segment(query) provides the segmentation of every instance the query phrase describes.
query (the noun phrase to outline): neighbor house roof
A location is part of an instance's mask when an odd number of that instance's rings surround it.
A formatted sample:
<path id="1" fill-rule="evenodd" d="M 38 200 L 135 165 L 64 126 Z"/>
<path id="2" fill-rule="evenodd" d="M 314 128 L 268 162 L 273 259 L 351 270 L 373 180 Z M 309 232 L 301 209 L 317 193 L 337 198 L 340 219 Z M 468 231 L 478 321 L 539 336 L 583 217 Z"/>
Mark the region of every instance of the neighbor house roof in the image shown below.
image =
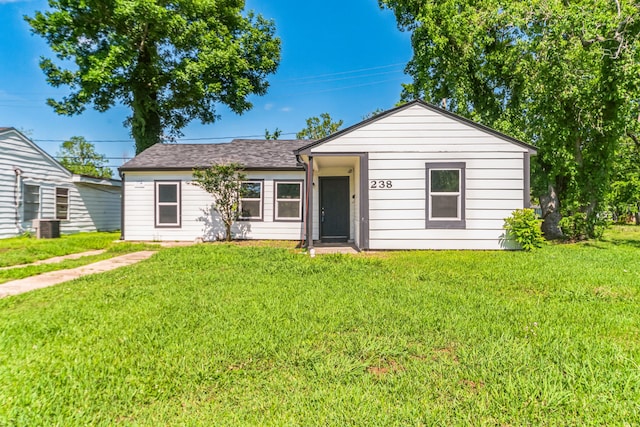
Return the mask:
<path id="1" fill-rule="evenodd" d="M 120 171 L 145 170 L 190 170 L 196 168 L 208 167 L 215 164 L 239 163 L 246 169 L 303 169 L 298 163 L 293 152 L 309 142 L 309 140 L 262 140 L 236 139 L 228 143 L 204 144 L 156 144 L 147 149 L 120 167 Z"/>

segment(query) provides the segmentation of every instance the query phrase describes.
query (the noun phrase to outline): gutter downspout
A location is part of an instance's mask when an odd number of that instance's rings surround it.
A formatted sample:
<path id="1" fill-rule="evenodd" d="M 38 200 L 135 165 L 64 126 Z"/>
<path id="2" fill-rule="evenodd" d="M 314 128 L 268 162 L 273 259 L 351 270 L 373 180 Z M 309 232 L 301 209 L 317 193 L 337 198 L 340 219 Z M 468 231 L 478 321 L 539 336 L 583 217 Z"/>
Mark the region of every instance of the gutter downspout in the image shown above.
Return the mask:
<path id="1" fill-rule="evenodd" d="M 312 183 L 313 169 L 313 162 L 312 157 L 309 157 L 309 164 L 302 161 L 301 156 L 297 153 L 296 158 L 297 163 L 303 166 L 305 173 L 305 182 L 306 186 L 305 193 L 305 208 L 303 222 L 303 228 L 305 235 L 305 246 L 312 258 L 315 254 L 315 251 L 313 247 L 312 230 L 312 191 L 313 187 Z"/>
<path id="2" fill-rule="evenodd" d="M 18 234 L 22 234 L 25 230 L 22 227 L 20 219 L 21 184 L 21 178 L 23 171 L 17 167 L 14 167 L 13 169 L 16 176 L 15 181 L 14 197 L 15 219 L 15 223 Z"/>
<path id="3" fill-rule="evenodd" d="M 120 240 L 123 241 L 125 240 L 125 226 L 124 228 L 125 222 L 124 220 L 125 216 L 125 173 L 119 170 L 119 175 L 121 179 L 122 184 L 121 189 L 121 231 Z"/>
<path id="4" fill-rule="evenodd" d="M 315 250 L 313 246 L 313 157 L 309 156 L 308 170 L 307 177 L 307 199 L 308 203 L 307 216 L 307 249 L 311 257 L 315 257 Z"/>

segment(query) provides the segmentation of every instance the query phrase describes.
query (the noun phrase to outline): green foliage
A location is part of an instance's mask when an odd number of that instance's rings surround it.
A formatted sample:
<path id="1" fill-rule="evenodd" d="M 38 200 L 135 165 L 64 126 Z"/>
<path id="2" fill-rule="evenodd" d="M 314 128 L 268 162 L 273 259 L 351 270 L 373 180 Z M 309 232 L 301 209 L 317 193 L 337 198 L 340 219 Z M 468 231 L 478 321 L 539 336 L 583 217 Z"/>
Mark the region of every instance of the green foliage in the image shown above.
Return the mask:
<path id="1" fill-rule="evenodd" d="M 532 158 L 533 186 L 537 196 L 557 194 L 559 205 L 541 204 L 545 221 L 558 217 L 544 210 L 551 208 L 560 213 L 562 206 L 572 206 L 594 219 L 606 208 L 604 202 L 616 157 L 615 152 L 627 130 L 637 127 L 637 102 L 640 97 L 640 24 L 637 5 L 633 2 L 613 2 L 606 0 L 499 2 L 495 0 L 446 0 L 434 2 L 418 2 L 410 0 L 379 0 L 379 4 L 394 10 L 399 27 L 412 32 L 413 56 L 406 69 L 414 81 L 404 86 L 402 99 L 423 98 L 436 104 L 445 99 L 450 110 L 534 144 L 539 148 L 538 155 Z"/>
<path id="2" fill-rule="evenodd" d="M 567 245 L 548 245 L 536 252 L 474 251 L 410 251 L 350 256 L 303 256 L 292 250 L 229 244 L 209 244 L 163 250 L 143 263 L 36 291 L 0 300 L 0 425 L 22 426 L 185 425 L 202 426 L 297 425 L 311 426 L 492 425 L 638 425 L 640 342 L 637 337 L 639 323 L 640 232 L 614 240 Z"/>
<path id="3" fill-rule="evenodd" d="M 277 128 L 272 132 L 271 132 L 267 129 L 265 129 L 265 139 L 268 140 L 278 140 L 280 137 L 283 131 L 278 128 Z"/>
<path id="4" fill-rule="evenodd" d="M 616 152 L 616 161 L 613 166 L 611 189 L 608 195 L 607 203 L 613 214 L 615 219 L 624 222 L 630 215 L 638 215 L 640 208 L 640 141 L 633 133 L 630 138 L 625 139 Z"/>
<path id="5" fill-rule="evenodd" d="M 264 95 L 269 87 L 265 77 L 275 72 L 280 59 L 280 41 L 275 35 L 275 23 L 251 12 L 243 13 L 244 1 L 226 0 L 180 0 L 169 2 L 154 0 L 127 1 L 103 0 L 71 1 L 49 0 L 50 9 L 25 18 L 35 33 L 45 38 L 59 60 L 43 58 L 40 65 L 51 85 L 55 87 L 69 86 L 71 93 L 60 101 L 51 99 L 47 101 L 58 114 L 69 115 L 79 114 L 89 105 L 102 112 L 122 103 L 133 111 L 127 122 L 136 143 L 136 154 L 163 139 L 181 135 L 181 130 L 192 120 L 197 119 L 204 123 L 212 123 L 219 118 L 215 108 L 220 102 L 239 115 L 253 107 L 248 98 L 252 95 Z"/>
<path id="6" fill-rule="evenodd" d="M 530 251 L 542 247 L 545 241 L 542 235 L 540 226 L 541 220 L 538 219 L 533 209 L 519 209 L 514 211 L 511 216 L 505 219 L 504 227 L 507 232 L 507 237 L 515 240 L 521 247 L 524 251 Z"/>
<path id="7" fill-rule="evenodd" d="M 576 241 L 585 240 L 589 238 L 601 238 L 606 228 L 607 222 L 597 217 L 589 216 L 583 212 L 574 212 L 572 213 L 565 213 L 560 221 L 560 226 L 566 238 L 572 241 Z"/>
<path id="8" fill-rule="evenodd" d="M 246 176 L 242 171 L 242 166 L 236 163 L 213 165 L 209 168 L 205 169 L 198 169 L 193 171 L 194 180 L 194 184 L 200 187 L 209 193 L 214 197 L 214 207 L 225 226 L 226 235 L 225 236 L 227 241 L 231 241 L 231 228 L 239 215 L 240 200 L 243 195 L 243 191 L 242 181 L 246 180 Z"/>
<path id="9" fill-rule="evenodd" d="M 112 178 L 112 169 L 103 165 L 108 162 L 105 156 L 95 152 L 95 146 L 83 137 L 73 136 L 69 140 L 62 143 L 60 151 L 56 155 L 62 165 L 73 173 L 78 174 L 102 178 Z"/>
<path id="10" fill-rule="evenodd" d="M 386 111 L 380 108 L 376 108 L 375 110 L 369 113 L 365 114 L 362 118 L 362 120 L 366 120 L 374 117 Z"/>
<path id="11" fill-rule="evenodd" d="M 323 113 L 318 117 L 311 117 L 306 120 L 306 127 L 296 134 L 296 138 L 301 139 L 306 139 L 317 140 L 335 133 L 343 125 L 343 120 L 341 120 L 334 122 L 329 113 Z"/>

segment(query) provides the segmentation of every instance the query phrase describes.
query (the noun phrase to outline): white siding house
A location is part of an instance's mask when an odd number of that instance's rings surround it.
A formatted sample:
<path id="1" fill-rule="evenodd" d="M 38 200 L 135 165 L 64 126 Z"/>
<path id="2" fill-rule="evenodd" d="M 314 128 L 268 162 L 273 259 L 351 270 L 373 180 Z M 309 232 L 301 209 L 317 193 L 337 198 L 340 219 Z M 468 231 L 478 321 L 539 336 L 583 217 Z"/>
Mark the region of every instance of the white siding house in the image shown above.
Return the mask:
<path id="1" fill-rule="evenodd" d="M 263 207 L 258 216 L 235 225 L 235 237 L 253 239 L 304 239 L 308 247 L 313 247 L 314 242 L 351 242 L 360 249 L 504 249 L 512 245 L 504 239 L 503 220 L 514 210 L 529 206 L 529 158 L 537 152 L 534 147 L 421 101 L 414 101 L 393 109 L 318 141 L 234 141 L 228 144 L 176 145 L 154 146 L 123 166 L 125 210 L 124 238 L 134 240 L 190 240 L 195 238 L 214 239 L 220 234 L 221 227 L 211 209 L 212 200 L 209 195 L 191 183 L 193 168 L 232 161 L 244 164 L 250 181 L 256 182 L 257 199 L 251 202 L 254 207 L 260 202 Z M 276 210 L 278 206 L 300 209 L 301 214 L 292 221 L 280 221 Z M 302 204 L 279 199 L 280 190 L 292 191 Z M 158 201 L 162 191 L 168 192 L 168 202 Z M 157 222 L 163 210 L 166 214 L 164 223 Z M 285 182 L 297 182 L 301 185 L 290 185 Z"/>
<path id="2" fill-rule="evenodd" d="M 211 195 L 193 183 L 193 169 L 207 167 L 213 164 L 234 162 L 244 164 L 247 183 L 253 191 L 253 197 L 243 200 L 243 207 L 250 210 L 246 218 L 236 222 L 232 229 L 234 238 L 245 239 L 303 240 L 304 168 L 297 163 L 293 150 L 310 141 L 283 141 L 235 140 L 225 144 L 156 144 L 122 166 L 120 172 L 123 179 L 124 211 L 123 235 L 125 240 L 138 240 L 173 241 L 201 239 L 208 241 L 223 238 L 224 227 L 213 207 L 214 200 Z M 283 196 L 278 201 L 277 192 Z"/>
<path id="3" fill-rule="evenodd" d="M 72 174 L 60 164 L 17 130 L 12 128 L 0 128 L 0 238 L 17 236 L 25 232 L 36 232 L 40 220 L 60 219 L 60 233 L 72 233 L 90 231 L 111 231 L 120 229 L 121 209 L 121 184 L 119 180 L 102 179 Z"/>

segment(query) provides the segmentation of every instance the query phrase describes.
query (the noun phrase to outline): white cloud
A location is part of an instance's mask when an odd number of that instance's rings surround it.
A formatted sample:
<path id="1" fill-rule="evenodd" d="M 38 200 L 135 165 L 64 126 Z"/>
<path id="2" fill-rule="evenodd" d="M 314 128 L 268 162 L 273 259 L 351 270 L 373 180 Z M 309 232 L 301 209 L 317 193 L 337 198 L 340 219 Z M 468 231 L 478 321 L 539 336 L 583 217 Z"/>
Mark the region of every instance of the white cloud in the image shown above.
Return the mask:
<path id="1" fill-rule="evenodd" d="M 292 108 L 290 107 L 284 107 L 279 110 L 282 112 L 291 112 L 292 110 Z"/>
<path id="2" fill-rule="evenodd" d="M 3 4 L 15 3 L 22 2 L 26 2 L 30 0 L 0 0 L 0 5 Z"/>
<path id="3" fill-rule="evenodd" d="M 268 104 L 265 104 L 264 109 L 267 111 L 269 111 L 273 109 L 274 105 L 275 104 L 270 103 L 266 103 Z M 0 0 L 1 1 L 3 0 Z"/>

